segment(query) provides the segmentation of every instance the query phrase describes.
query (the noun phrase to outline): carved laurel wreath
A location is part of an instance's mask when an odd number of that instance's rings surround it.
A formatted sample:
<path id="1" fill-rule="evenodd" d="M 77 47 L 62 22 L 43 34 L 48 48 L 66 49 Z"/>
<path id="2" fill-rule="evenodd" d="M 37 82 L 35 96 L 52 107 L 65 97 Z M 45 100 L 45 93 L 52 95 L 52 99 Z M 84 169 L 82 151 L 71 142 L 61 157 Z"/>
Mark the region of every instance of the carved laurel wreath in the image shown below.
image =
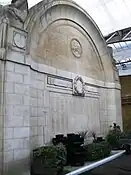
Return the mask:
<path id="1" fill-rule="evenodd" d="M 85 84 L 82 78 L 78 76 L 78 77 L 75 78 L 73 84 L 73 95 L 80 96 L 85 96 L 85 88 L 84 90 Z M 81 91 L 79 91 L 78 86 L 78 84 L 76 83 L 80 82 L 82 87 Z"/>

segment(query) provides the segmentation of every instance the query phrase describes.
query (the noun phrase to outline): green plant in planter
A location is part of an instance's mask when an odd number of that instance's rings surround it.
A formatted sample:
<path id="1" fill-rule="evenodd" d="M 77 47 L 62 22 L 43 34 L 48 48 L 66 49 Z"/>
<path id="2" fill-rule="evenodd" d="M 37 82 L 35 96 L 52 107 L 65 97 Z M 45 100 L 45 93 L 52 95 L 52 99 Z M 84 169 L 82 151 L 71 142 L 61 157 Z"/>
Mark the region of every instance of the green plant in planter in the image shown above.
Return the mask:
<path id="1" fill-rule="evenodd" d="M 84 145 L 86 156 L 86 160 L 91 161 L 93 161 L 101 159 L 106 157 L 109 156 L 109 155 L 111 151 L 111 150 L 108 143 L 104 142 L 100 142 L 102 143 L 95 143 L 89 144 L 85 146 Z"/>
<path id="2" fill-rule="evenodd" d="M 58 165 L 65 166 L 67 162 L 67 151 L 65 146 L 61 143 L 60 143 L 56 146 L 57 152 L 57 156 L 59 163 L 60 164 Z"/>
<path id="3" fill-rule="evenodd" d="M 87 135 L 88 131 L 80 131 L 82 132 L 78 132 L 78 133 L 81 137 L 85 139 Z"/>
<path id="4" fill-rule="evenodd" d="M 63 168 L 66 163 L 67 158 L 67 154 L 66 149 L 62 143 L 61 143 L 56 146 L 51 146 L 41 147 L 35 150 L 34 149 L 33 156 L 33 160 L 34 164 L 33 164 L 35 172 L 39 173 L 37 174 L 48 175 L 56 175 L 60 174 L 63 170 Z"/>
<path id="5" fill-rule="evenodd" d="M 120 127 L 115 124 L 114 125 L 113 129 L 111 129 L 108 133 L 106 138 L 108 143 L 109 143 L 113 150 L 114 149 L 119 149 L 119 142 L 121 135 L 122 137 L 122 131 L 121 133 Z"/>
<path id="6" fill-rule="evenodd" d="M 55 147 L 45 147 L 42 151 L 42 159 L 44 167 L 48 167 L 52 168 L 53 167 L 57 167 L 58 161 L 57 155 L 57 151 Z"/>
<path id="7" fill-rule="evenodd" d="M 60 175 L 61 171 L 62 173 L 65 165 L 66 165 L 67 161 L 67 151 L 65 146 L 61 143 L 57 144 L 59 145 L 56 145 L 57 153 L 57 157 L 58 161 L 57 164 L 58 172 Z"/>
<path id="8" fill-rule="evenodd" d="M 58 167 L 59 161 L 58 157 L 57 148 L 54 146 L 47 146 L 45 147 L 41 147 L 35 150 L 34 149 L 33 160 L 33 165 L 32 167 L 35 175 L 36 172 L 36 174 L 49 175 L 56 175 L 58 171 Z"/>
<path id="9" fill-rule="evenodd" d="M 93 141 L 94 142 L 96 142 L 96 132 L 93 131 L 92 133 Z"/>
<path id="10" fill-rule="evenodd" d="M 108 142 L 104 141 L 100 143 L 100 145 L 102 148 L 103 153 L 103 157 L 105 157 L 109 156 L 111 152 L 111 148 Z"/>

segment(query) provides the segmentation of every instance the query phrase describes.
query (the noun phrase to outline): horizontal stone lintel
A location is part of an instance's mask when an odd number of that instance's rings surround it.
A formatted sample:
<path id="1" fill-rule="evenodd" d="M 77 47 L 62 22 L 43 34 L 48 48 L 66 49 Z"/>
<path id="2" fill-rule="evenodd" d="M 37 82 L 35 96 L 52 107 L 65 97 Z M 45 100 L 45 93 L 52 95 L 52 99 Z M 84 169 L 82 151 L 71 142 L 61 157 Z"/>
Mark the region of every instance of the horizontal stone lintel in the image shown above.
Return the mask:
<path id="1" fill-rule="evenodd" d="M 49 85 L 57 86 L 64 87 L 70 89 L 72 89 L 72 82 L 67 80 L 60 79 L 56 78 L 48 77 L 47 82 Z"/>
<path id="2" fill-rule="evenodd" d="M 73 82 L 69 81 L 71 80 L 61 79 L 59 77 L 59 79 L 56 77 L 57 78 L 48 76 L 47 81 L 47 83 L 49 86 L 50 89 L 51 87 L 57 89 L 58 87 L 58 89 L 60 88 L 64 90 L 67 90 L 65 89 L 69 90 L 73 90 Z M 99 88 L 85 85 L 85 93 L 88 94 L 97 95 L 99 94 L 98 90 L 99 92 Z"/>
<path id="3" fill-rule="evenodd" d="M 66 71 L 65 71 L 52 67 L 42 64 L 37 63 L 33 61 L 30 57 L 28 58 L 27 56 L 23 61 L 23 63 L 17 59 L 17 62 L 15 58 L 14 60 L 11 56 L 9 60 L 4 60 L 8 62 L 9 61 L 14 62 L 15 64 L 19 63 L 17 64 L 22 64 L 23 67 L 23 65 L 28 66 L 33 70 L 38 72 L 41 73 L 49 75 L 58 77 L 59 80 L 59 78 L 60 76 L 61 78 L 62 79 L 67 81 L 67 83 L 63 83 L 63 81 L 59 81 L 59 84 L 57 79 L 56 81 L 55 79 L 56 82 L 54 83 L 57 84 L 61 85 L 63 87 L 67 86 L 69 89 L 71 86 L 71 80 L 72 82 L 74 78 L 78 76 L 78 74 L 73 73 Z M 115 89 L 120 90 L 121 88 L 120 84 L 119 83 L 111 82 L 106 82 L 98 80 L 93 79 L 88 77 L 82 76 L 80 75 L 84 81 L 86 85 L 93 86 L 99 88 Z M 69 80 L 69 81 L 66 80 L 70 79 Z M 68 83 L 68 87 L 67 85 Z"/>

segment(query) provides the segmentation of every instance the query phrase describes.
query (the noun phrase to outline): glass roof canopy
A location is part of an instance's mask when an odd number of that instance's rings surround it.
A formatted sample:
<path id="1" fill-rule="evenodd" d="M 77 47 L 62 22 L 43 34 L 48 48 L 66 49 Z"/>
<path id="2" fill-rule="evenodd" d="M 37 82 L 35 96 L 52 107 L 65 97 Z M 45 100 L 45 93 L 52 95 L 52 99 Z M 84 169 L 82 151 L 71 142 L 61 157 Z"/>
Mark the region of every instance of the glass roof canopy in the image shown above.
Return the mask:
<path id="1" fill-rule="evenodd" d="M 81 6 L 87 11 L 97 24 L 101 30 L 104 36 L 117 30 L 118 30 L 129 27 L 131 26 L 131 20 L 129 20 L 131 17 L 131 9 L 130 11 L 131 4 L 131 0 L 91 0 L 75 0 L 75 2 L 79 4 Z M 37 3 L 41 1 L 42 0 L 28 0 L 29 8 L 33 6 Z M 12 1 L 10 0 L 0 0 L 0 4 L 5 5 L 9 4 Z"/>
<path id="2" fill-rule="evenodd" d="M 0 5 L 5 5 L 10 4 L 11 0 L 0 0 Z"/>
<path id="3" fill-rule="evenodd" d="M 129 20 L 131 16 L 131 9 L 130 11 L 131 4 L 131 0 L 91 0 L 74 0 L 83 7 L 91 16 L 97 24 L 101 30 L 104 36 L 108 34 L 121 29 L 126 28 L 131 26 L 131 21 Z"/>

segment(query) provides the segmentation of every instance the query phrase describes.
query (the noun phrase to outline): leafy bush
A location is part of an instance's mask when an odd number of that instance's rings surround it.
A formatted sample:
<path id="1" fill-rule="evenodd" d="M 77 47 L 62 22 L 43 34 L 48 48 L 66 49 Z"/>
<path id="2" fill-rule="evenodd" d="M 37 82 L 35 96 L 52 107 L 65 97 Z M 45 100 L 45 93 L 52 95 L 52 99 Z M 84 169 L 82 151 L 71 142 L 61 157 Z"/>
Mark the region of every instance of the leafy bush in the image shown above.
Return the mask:
<path id="1" fill-rule="evenodd" d="M 57 150 L 57 157 L 59 162 L 58 163 L 59 166 L 64 167 L 62 166 L 66 165 L 67 161 L 67 151 L 65 146 L 61 143 L 60 143 L 56 146 Z"/>
<path id="2" fill-rule="evenodd" d="M 96 139 L 96 132 L 92 132 L 92 136 L 95 141 Z"/>
<path id="3" fill-rule="evenodd" d="M 48 167 L 52 168 L 57 167 L 57 165 L 59 161 L 57 155 L 57 148 L 54 146 L 47 146 L 45 147 L 41 147 L 35 150 L 34 149 L 33 158 L 34 160 L 39 159 L 41 163 L 44 167 Z"/>
<path id="4" fill-rule="evenodd" d="M 63 168 L 66 163 L 67 157 L 66 149 L 63 144 L 62 145 L 61 143 L 56 146 L 51 146 L 41 147 L 33 151 L 33 155 L 32 170 L 34 172 L 37 174 L 39 174 L 43 173 L 43 175 L 56 175 L 61 173 L 62 171 L 63 173 Z"/>
<path id="5" fill-rule="evenodd" d="M 119 126 L 114 125 L 113 129 L 111 129 L 108 133 L 106 138 L 108 143 L 109 143 L 113 150 L 114 149 L 119 149 L 119 142 L 120 138 L 122 135 L 122 133 Z"/>
<path id="6" fill-rule="evenodd" d="M 94 143 L 84 146 L 85 150 L 86 158 L 87 161 L 93 161 L 101 159 L 106 157 L 110 154 L 111 150 L 109 144 L 106 142 L 102 142 L 100 143 Z"/>
<path id="7" fill-rule="evenodd" d="M 87 135 L 88 131 L 82 131 L 78 133 L 81 137 L 85 139 Z"/>

